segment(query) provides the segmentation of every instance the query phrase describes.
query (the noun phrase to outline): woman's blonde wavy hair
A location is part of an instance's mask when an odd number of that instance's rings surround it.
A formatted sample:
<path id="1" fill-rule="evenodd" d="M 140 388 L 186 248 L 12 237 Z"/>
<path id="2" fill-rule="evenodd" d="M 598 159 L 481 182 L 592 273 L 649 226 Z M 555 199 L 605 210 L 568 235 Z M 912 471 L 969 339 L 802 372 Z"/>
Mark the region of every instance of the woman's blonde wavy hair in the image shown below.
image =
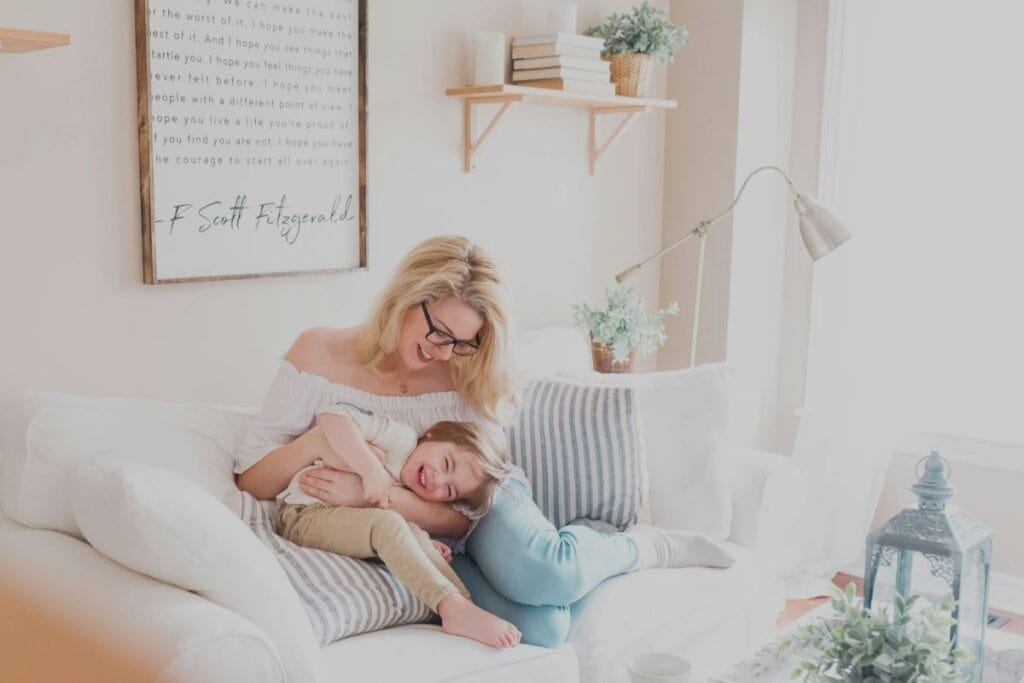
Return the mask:
<path id="1" fill-rule="evenodd" d="M 486 251 L 461 236 L 439 236 L 424 241 L 411 250 L 397 268 L 389 283 L 379 295 L 369 319 L 357 336 L 356 347 L 363 363 L 376 373 L 384 374 L 386 358 L 397 349 L 402 324 L 407 311 L 425 301 L 435 302 L 453 295 L 478 312 L 484 321 L 479 333 L 480 345 L 477 353 L 468 357 L 451 356 L 448 363 L 454 387 L 469 406 L 490 420 L 501 423 L 507 422 L 514 404 L 514 388 L 508 366 L 509 324 L 504 279 L 496 264 Z"/>

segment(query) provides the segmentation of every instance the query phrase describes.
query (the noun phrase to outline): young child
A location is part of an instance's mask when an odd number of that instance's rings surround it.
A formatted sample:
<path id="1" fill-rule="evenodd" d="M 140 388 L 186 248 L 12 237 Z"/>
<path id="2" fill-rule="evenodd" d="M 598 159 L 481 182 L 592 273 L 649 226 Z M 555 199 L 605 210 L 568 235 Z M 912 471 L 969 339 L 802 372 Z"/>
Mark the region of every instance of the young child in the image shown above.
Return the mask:
<path id="1" fill-rule="evenodd" d="M 404 585 L 441 617 L 444 631 L 470 638 L 497 648 L 517 646 L 522 635 L 512 624 L 472 604 L 469 592 L 450 567 L 451 550 L 393 511 L 387 510 L 391 486 L 402 485 L 424 500 L 467 503 L 474 511 L 487 508 L 495 486 L 509 471 L 506 454 L 495 436 L 469 422 L 438 422 L 418 439 L 413 429 L 406 424 L 366 412 L 350 404 L 337 404 L 316 416 L 324 439 L 324 457 L 312 466 L 299 471 L 278 498 L 281 514 L 278 534 L 297 544 L 360 559 L 379 557 Z M 299 478 L 308 470 L 324 466 L 353 473 L 361 477 L 365 499 L 378 507 L 362 508 L 329 506 L 299 490 Z"/>

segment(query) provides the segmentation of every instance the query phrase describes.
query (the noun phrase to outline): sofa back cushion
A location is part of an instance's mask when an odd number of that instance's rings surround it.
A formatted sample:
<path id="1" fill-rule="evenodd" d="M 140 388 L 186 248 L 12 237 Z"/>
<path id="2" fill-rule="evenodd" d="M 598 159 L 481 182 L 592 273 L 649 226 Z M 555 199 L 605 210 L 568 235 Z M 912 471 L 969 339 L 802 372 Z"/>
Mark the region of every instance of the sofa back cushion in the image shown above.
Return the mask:
<path id="1" fill-rule="evenodd" d="M 516 371 L 515 375 L 521 385 L 525 385 L 532 381 L 562 374 L 577 374 L 590 372 L 592 365 L 589 339 L 579 328 L 564 326 L 549 326 L 517 334 L 512 348 L 512 360 Z"/>
<path id="2" fill-rule="evenodd" d="M 615 387 L 631 387 L 636 389 L 650 481 L 650 520 L 658 526 L 702 532 L 718 540 L 725 540 L 729 535 L 732 513 L 728 476 L 731 471 L 730 422 L 734 391 L 734 372 L 728 364 L 704 364 L 692 369 L 613 375 L 604 375 L 593 372 L 564 375 L 576 381 Z"/>
<path id="3" fill-rule="evenodd" d="M 239 517 L 194 482 L 165 469 L 124 462 L 112 452 L 78 463 L 68 479 L 69 503 L 78 526 L 90 544 L 105 555 L 138 572 L 195 593 L 251 621 L 270 637 L 281 672 L 273 680 L 323 681 L 318 646 L 306 615 L 274 555 L 250 533 Z M 250 496 L 243 496 L 252 505 L 256 504 Z"/>
<path id="4" fill-rule="evenodd" d="M 4 416 L 2 431 L 3 507 L 8 516 L 27 525 L 82 536 L 70 507 L 67 483 L 78 464 L 98 456 L 169 470 L 197 483 L 237 513 L 240 508 L 240 494 L 233 481 L 231 453 L 249 425 L 250 416 L 241 412 L 209 406 L 170 403 L 156 400 L 90 397 L 46 392 L 31 392 Z"/>
<path id="5" fill-rule="evenodd" d="M 543 513 L 558 527 L 578 518 L 602 520 L 622 528 L 634 522 L 646 496 L 647 480 L 635 392 L 632 388 L 587 385 L 548 380 L 539 380 L 526 385 L 514 424 L 508 429 L 510 458 L 522 468 L 531 484 L 535 501 Z"/>

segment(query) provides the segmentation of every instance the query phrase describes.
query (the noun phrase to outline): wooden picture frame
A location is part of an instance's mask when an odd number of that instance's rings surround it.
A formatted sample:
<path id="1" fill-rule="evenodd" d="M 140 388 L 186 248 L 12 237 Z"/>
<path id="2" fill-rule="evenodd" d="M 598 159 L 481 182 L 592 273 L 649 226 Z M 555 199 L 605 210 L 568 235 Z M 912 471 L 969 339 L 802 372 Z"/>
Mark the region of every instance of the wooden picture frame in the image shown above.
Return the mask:
<path id="1" fill-rule="evenodd" d="M 340 91 L 341 86 L 324 86 L 323 83 L 334 82 L 336 73 L 348 74 L 349 88 L 347 113 L 342 117 L 328 113 L 327 118 L 280 116 L 291 124 L 310 126 L 317 122 L 335 121 L 353 139 L 349 144 L 358 148 L 346 161 L 337 156 L 334 161 L 345 162 L 348 167 L 344 172 L 350 183 L 334 196 L 334 201 L 324 201 L 311 206 L 286 206 L 286 193 L 282 191 L 280 202 L 275 204 L 276 195 L 250 198 L 237 188 L 238 176 L 258 178 L 260 182 L 287 178 L 299 192 L 332 182 L 331 168 L 323 171 L 313 168 L 316 157 L 298 158 L 306 167 L 301 172 L 270 167 L 262 176 L 248 168 L 220 167 L 235 173 L 216 174 L 208 169 L 201 170 L 210 182 L 202 184 L 200 192 L 205 198 L 193 202 L 191 196 L 174 205 L 173 214 L 157 202 L 165 192 L 176 192 L 175 187 L 163 187 L 176 179 L 158 168 L 155 155 L 160 153 L 160 142 L 153 130 L 169 124 L 167 115 L 160 115 L 159 126 L 154 127 L 154 96 L 166 98 L 168 83 L 178 83 L 181 91 L 191 78 L 202 78 L 178 60 L 168 60 L 167 40 L 177 40 L 180 54 L 193 54 L 195 59 L 213 59 L 216 50 L 204 49 L 204 44 L 217 46 L 219 40 L 231 45 L 233 24 L 226 22 L 237 21 L 239 27 L 248 20 L 254 26 L 286 26 L 281 16 L 267 8 L 266 21 L 239 16 L 256 12 L 245 6 L 286 7 L 313 13 L 338 4 L 319 0 L 287 0 L 282 3 L 252 3 L 217 0 L 208 6 L 204 0 L 136 0 L 136 27 L 137 91 L 143 259 L 143 280 L 148 284 L 208 281 L 307 274 L 348 272 L 367 268 L 367 178 L 366 169 L 367 147 L 367 0 L 345 0 L 351 7 L 337 10 L 349 19 L 342 23 L 341 35 L 349 37 L 354 54 L 354 68 L 350 68 L 352 55 L 335 41 L 330 42 L 331 54 L 349 55 L 324 67 L 333 71 L 322 80 L 307 75 L 305 81 L 294 80 L 294 85 L 333 87 Z M 186 248 L 167 249 L 167 242 L 179 221 L 187 234 L 192 231 L 218 235 L 216 244 L 208 251 L 199 246 L 194 235 L 189 236 L 191 252 Z M 238 117 L 233 131 L 226 137 L 252 142 L 261 132 L 268 141 L 267 131 L 246 127 L 251 118 Z M 207 27 L 197 21 L 194 29 L 170 32 L 164 19 L 174 17 L 173 23 L 181 24 L 186 13 L 189 18 L 207 16 L 215 22 Z M 188 158 L 214 159 L 206 145 L 199 143 L 187 148 L 183 143 L 179 150 Z M 316 235 L 324 243 L 304 244 L 301 250 L 285 251 L 299 242 L 304 228 L 307 235 Z M 273 101 L 279 94 L 256 86 L 251 94 L 260 101 Z M 254 46 L 251 62 L 273 66 L 273 57 L 263 60 Z M 276 228 L 285 246 L 270 244 L 268 235 Z M 250 264 L 257 267 L 247 268 L 245 251 L 258 239 Z M 245 80 L 256 84 L 256 78 L 267 75 L 254 65 L 254 76 Z M 339 132 L 335 138 L 322 140 L 333 148 L 343 138 Z M 154 65 L 153 50 L 162 50 L 160 65 Z M 190 273 L 189 258 L 196 258 L 198 273 Z M 286 235 L 281 225 L 291 219 L 292 232 Z M 315 266 L 317 262 L 336 258 L 340 263 Z M 251 120 L 263 120 L 259 127 L 264 128 L 267 118 L 257 115 Z M 347 247 L 344 253 L 331 247 L 334 243 Z M 328 51 L 313 45 L 310 54 Z M 317 101 L 314 95 L 305 101 L 307 106 Z M 235 243 L 228 247 L 230 234 L 236 235 Z M 355 27 L 354 32 L 344 30 L 352 21 Z M 164 164 L 173 157 L 163 155 L 160 161 Z M 279 260 L 287 265 L 283 267 L 272 267 Z M 301 66 L 296 50 L 295 67 Z M 247 46 L 248 42 L 235 42 L 237 55 L 237 45 Z M 268 76 L 263 79 L 264 87 L 272 79 Z M 213 197 L 218 197 L 218 201 L 202 204 Z M 153 88 L 154 78 L 158 79 L 159 88 Z M 212 206 L 209 216 L 201 211 Z M 235 198 L 230 207 L 228 201 L 233 193 Z M 278 69 L 286 63 L 282 56 Z M 317 174 L 313 183 L 305 181 Z M 153 47 L 161 40 L 164 47 Z M 293 158 L 277 156 L 279 161 Z M 173 259 L 173 266 L 167 267 L 169 259 Z M 242 159 L 228 155 L 229 160 Z M 270 222 L 276 214 L 276 223 Z M 223 180 L 225 187 L 217 185 Z M 274 150 L 280 154 L 282 147 Z"/>

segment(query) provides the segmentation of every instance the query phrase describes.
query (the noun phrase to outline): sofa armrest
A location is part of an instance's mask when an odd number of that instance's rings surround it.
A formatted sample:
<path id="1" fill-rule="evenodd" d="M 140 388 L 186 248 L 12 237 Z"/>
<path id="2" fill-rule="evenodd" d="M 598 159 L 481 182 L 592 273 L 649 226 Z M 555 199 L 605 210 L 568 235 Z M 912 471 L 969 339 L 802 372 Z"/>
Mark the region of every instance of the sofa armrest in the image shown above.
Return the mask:
<path id="1" fill-rule="evenodd" d="M 802 513 L 806 495 L 804 477 L 791 458 L 771 452 L 740 448 L 733 456 L 734 469 L 730 477 L 730 484 L 733 512 L 730 541 L 752 552 L 761 564 L 771 570 L 776 578 L 780 578 L 786 570 L 791 531 Z"/>
<path id="2" fill-rule="evenodd" d="M 190 592 L 137 573 L 100 554 L 89 545 L 62 533 L 25 527 L 0 513 L 0 578 L 37 602 L 86 636 L 115 651 L 130 653 L 155 683 L 186 681 L 198 683 L 221 683 L 225 681 L 250 681 L 254 683 L 284 683 L 284 673 L 276 648 L 267 634 L 249 621 Z M 0 614 L 0 630 L 18 627 L 16 614 Z"/>

